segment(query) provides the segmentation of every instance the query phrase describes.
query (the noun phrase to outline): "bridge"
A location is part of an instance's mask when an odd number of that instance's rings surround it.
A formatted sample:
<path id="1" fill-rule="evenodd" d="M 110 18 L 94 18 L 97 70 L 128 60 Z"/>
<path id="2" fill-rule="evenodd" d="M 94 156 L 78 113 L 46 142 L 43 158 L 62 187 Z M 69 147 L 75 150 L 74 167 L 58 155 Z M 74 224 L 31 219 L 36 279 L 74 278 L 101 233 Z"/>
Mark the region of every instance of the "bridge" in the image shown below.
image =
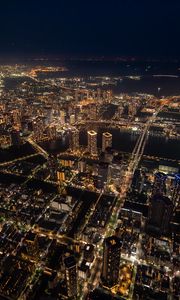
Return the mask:
<path id="1" fill-rule="evenodd" d="M 39 154 L 43 155 L 45 159 L 48 159 L 49 157 L 49 155 L 47 151 L 46 151 L 40 146 L 30 137 L 29 136 L 26 140 L 28 141 L 26 142 L 29 142 L 32 146 Z"/>
<path id="2" fill-rule="evenodd" d="M 18 158 L 16 158 L 13 160 L 8 161 L 0 163 L 0 167 L 4 167 L 15 163 L 18 162 L 29 159 L 31 158 L 39 155 L 39 153 L 35 153 L 33 154 L 32 154 Z"/>
<path id="3" fill-rule="evenodd" d="M 137 167 L 141 159 L 144 152 L 144 150 L 146 143 L 148 135 L 148 131 L 150 127 L 154 122 L 155 121 L 157 116 L 163 107 L 165 105 L 161 105 L 156 111 L 150 118 L 146 124 L 142 133 L 139 137 L 137 141 L 134 149 L 131 156 L 131 160 L 129 165 L 128 170 L 133 175 L 135 170 Z"/>

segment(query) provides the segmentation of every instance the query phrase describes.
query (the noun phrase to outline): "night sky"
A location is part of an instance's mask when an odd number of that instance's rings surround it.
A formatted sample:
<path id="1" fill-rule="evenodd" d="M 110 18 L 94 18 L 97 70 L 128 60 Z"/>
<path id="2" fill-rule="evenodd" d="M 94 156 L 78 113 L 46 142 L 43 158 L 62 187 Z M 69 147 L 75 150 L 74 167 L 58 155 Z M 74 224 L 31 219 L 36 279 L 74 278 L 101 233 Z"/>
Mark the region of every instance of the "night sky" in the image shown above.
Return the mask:
<path id="1" fill-rule="evenodd" d="M 180 56 L 180 0 L 123 0 L 95 0 L 61 0 L 57 1 L 51 0 L 47 1 L 33 0 L 16 1 L 2 0 L 0 8 L 0 54 L 7 53 L 13 54 L 22 53 L 26 54 L 34 53 L 44 54 L 105 55 L 117 55 L 156 56 Z"/>

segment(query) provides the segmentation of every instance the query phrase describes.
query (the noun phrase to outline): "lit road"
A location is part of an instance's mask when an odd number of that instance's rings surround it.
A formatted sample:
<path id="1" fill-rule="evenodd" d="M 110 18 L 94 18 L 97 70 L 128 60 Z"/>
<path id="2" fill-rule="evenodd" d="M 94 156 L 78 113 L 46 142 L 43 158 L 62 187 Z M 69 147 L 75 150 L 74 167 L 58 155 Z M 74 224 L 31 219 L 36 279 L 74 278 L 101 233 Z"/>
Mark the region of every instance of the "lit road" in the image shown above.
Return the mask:
<path id="1" fill-rule="evenodd" d="M 44 159 L 48 159 L 49 155 L 48 152 L 47 152 L 41 147 L 30 137 L 28 137 L 27 140 L 39 154 L 41 154 L 46 158 Z"/>
<path id="2" fill-rule="evenodd" d="M 39 153 L 36 153 L 29 155 L 14 159 L 14 160 L 9 161 L 1 163 L 0 162 L 0 167 L 4 167 L 15 163 L 18 162 L 29 159 L 30 158 L 34 157 L 39 155 Z"/>

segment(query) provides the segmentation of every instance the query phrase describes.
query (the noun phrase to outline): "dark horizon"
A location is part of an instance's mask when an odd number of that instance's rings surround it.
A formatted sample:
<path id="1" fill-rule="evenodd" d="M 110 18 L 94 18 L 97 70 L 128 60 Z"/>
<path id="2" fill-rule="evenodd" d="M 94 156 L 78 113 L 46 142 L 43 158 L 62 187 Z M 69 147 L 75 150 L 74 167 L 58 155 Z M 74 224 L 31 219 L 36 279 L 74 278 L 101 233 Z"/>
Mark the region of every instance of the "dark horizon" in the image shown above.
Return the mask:
<path id="1" fill-rule="evenodd" d="M 146 2 L 140 0 L 136 1 L 128 0 L 124 1 L 118 0 L 110 1 L 86 1 L 43 1 L 39 0 L 37 4 L 34 0 L 27 4 L 20 1 L 11 1 L 1 4 L 0 19 L 0 55 L 18 56 L 19 55 L 43 55 L 98 56 L 105 56 L 109 57 L 113 56 L 162 57 L 168 57 L 180 58 L 180 21 L 179 17 L 180 5 L 180 1 L 158 1 L 158 4 L 153 0 Z"/>

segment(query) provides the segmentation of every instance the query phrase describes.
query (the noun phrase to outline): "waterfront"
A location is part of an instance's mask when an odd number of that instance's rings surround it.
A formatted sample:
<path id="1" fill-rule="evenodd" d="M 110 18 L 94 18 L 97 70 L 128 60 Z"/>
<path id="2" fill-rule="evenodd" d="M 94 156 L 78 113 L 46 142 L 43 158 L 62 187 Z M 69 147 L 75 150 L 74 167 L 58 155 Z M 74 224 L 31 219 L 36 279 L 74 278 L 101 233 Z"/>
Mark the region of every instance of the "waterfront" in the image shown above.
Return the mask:
<path id="1" fill-rule="evenodd" d="M 168 139 L 164 137 L 148 136 L 148 137 L 144 153 L 146 155 L 155 156 L 163 158 L 167 158 L 176 160 L 180 160 L 180 139 Z M 113 134 L 113 143 L 112 145 L 113 149 L 124 152 L 132 152 L 133 149 L 136 143 L 137 139 L 139 135 L 137 133 L 133 133 L 126 131 L 121 131 L 117 129 L 108 129 L 109 132 Z M 16 147 L 11 147 L 8 149 L 0 149 L 0 162 L 7 161 L 17 158 L 18 157 L 25 156 L 34 153 L 34 149 L 30 145 L 26 144 L 18 147 L 18 153 Z M 40 143 L 43 148 L 49 152 L 47 153 L 57 154 L 64 151 L 68 148 L 68 138 L 66 138 Z M 86 147 L 87 143 L 87 135 L 86 131 L 81 131 L 80 136 L 80 144 Z M 102 133 L 108 130 L 101 128 L 98 131 L 98 147 L 101 148 L 102 144 Z"/>

